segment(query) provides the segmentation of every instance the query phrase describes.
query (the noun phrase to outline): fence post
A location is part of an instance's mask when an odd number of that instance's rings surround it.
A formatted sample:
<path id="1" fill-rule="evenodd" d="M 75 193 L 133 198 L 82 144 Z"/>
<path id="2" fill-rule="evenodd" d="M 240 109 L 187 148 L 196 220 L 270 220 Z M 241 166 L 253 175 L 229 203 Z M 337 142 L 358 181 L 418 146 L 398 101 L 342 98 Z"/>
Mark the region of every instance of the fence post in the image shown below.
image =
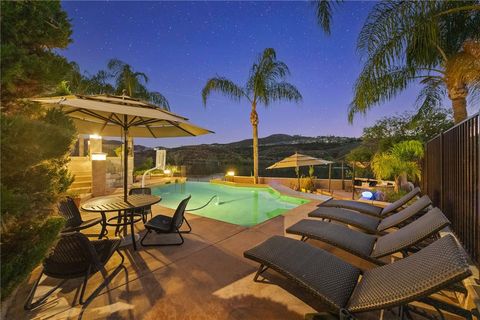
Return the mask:
<path id="1" fill-rule="evenodd" d="M 444 149 L 444 134 L 443 131 L 440 135 L 440 148 L 441 152 L 440 157 L 440 165 L 441 169 L 440 182 L 440 203 L 439 205 L 441 210 L 444 210 L 445 206 L 444 205 L 444 197 L 445 199 L 444 190 L 444 179 L 445 173 L 444 158 L 445 154 Z"/>

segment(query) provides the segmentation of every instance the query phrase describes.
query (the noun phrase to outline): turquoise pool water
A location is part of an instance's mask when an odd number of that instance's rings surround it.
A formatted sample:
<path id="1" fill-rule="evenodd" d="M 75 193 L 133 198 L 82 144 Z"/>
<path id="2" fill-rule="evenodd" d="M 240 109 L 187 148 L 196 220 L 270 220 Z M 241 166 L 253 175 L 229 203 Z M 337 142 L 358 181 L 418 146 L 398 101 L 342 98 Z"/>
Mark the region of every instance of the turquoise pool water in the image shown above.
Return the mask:
<path id="1" fill-rule="evenodd" d="M 175 209 L 181 200 L 191 194 L 192 196 L 186 210 L 202 207 L 213 195 L 218 196 L 209 205 L 204 208 L 190 213 L 238 225 L 247 226 L 252 226 L 282 214 L 300 205 L 308 202 L 308 200 L 285 196 L 270 188 L 259 188 L 237 187 L 228 186 L 204 182 L 193 182 L 187 181 L 186 183 L 162 185 L 152 188 L 152 193 L 163 197 L 159 205 Z"/>

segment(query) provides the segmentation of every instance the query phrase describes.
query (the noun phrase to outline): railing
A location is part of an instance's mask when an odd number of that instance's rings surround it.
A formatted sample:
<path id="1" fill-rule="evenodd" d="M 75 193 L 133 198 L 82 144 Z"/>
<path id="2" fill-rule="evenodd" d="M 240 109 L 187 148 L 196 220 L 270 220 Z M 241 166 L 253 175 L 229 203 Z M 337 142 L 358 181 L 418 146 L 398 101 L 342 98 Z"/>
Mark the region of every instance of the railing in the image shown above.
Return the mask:
<path id="1" fill-rule="evenodd" d="M 480 266 L 480 120 L 479 113 L 458 124 L 440 135 L 429 141 L 426 145 L 423 169 L 423 189 L 432 200 L 434 205 L 440 208 L 452 222 L 452 229 L 476 263 Z"/>

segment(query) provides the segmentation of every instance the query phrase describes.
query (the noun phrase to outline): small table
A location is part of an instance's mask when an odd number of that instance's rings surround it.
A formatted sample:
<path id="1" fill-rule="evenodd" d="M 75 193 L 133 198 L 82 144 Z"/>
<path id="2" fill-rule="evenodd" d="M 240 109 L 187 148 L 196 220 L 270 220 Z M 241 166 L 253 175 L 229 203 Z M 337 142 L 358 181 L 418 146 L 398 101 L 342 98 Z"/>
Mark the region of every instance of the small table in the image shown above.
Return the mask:
<path id="1" fill-rule="evenodd" d="M 102 223 L 103 227 L 100 236 L 101 239 L 107 226 L 116 226 L 114 227 L 130 225 L 134 250 L 136 250 L 136 242 L 134 230 L 134 224 L 142 219 L 134 220 L 135 211 L 155 204 L 161 201 L 161 197 L 152 195 L 128 195 L 126 202 L 122 196 L 111 196 L 99 197 L 89 200 L 80 207 L 85 211 L 90 212 L 99 212 L 102 216 Z M 109 222 L 112 218 L 107 221 L 106 214 L 108 212 L 118 212 L 119 215 L 118 222 L 114 223 Z M 129 211 L 131 215 L 127 222 L 123 223 L 120 222 L 120 216 L 122 211 L 125 211 L 125 215 Z"/>

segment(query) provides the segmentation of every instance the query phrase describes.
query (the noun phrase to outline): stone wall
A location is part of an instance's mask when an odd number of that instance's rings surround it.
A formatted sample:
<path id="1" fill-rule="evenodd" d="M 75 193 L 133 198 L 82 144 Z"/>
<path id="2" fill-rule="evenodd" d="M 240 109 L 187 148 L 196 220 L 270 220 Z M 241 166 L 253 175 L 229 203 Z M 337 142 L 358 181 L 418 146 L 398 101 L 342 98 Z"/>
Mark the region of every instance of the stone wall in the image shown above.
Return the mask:
<path id="1" fill-rule="evenodd" d="M 290 187 L 297 182 L 297 178 L 291 178 L 269 177 L 259 177 L 258 183 L 262 184 L 277 183 Z M 226 177 L 226 180 L 238 183 L 253 183 L 253 177 L 247 176 L 235 176 L 233 177 Z M 314 179 L 315 189 L 328 189 L 329 179 Z M 331 179 L 331 190 L 342 190 L 342 179 Z M 352 181 L 348 179 L 343 180 L 344 188 L 350 191 L 352 186 Z"/>

